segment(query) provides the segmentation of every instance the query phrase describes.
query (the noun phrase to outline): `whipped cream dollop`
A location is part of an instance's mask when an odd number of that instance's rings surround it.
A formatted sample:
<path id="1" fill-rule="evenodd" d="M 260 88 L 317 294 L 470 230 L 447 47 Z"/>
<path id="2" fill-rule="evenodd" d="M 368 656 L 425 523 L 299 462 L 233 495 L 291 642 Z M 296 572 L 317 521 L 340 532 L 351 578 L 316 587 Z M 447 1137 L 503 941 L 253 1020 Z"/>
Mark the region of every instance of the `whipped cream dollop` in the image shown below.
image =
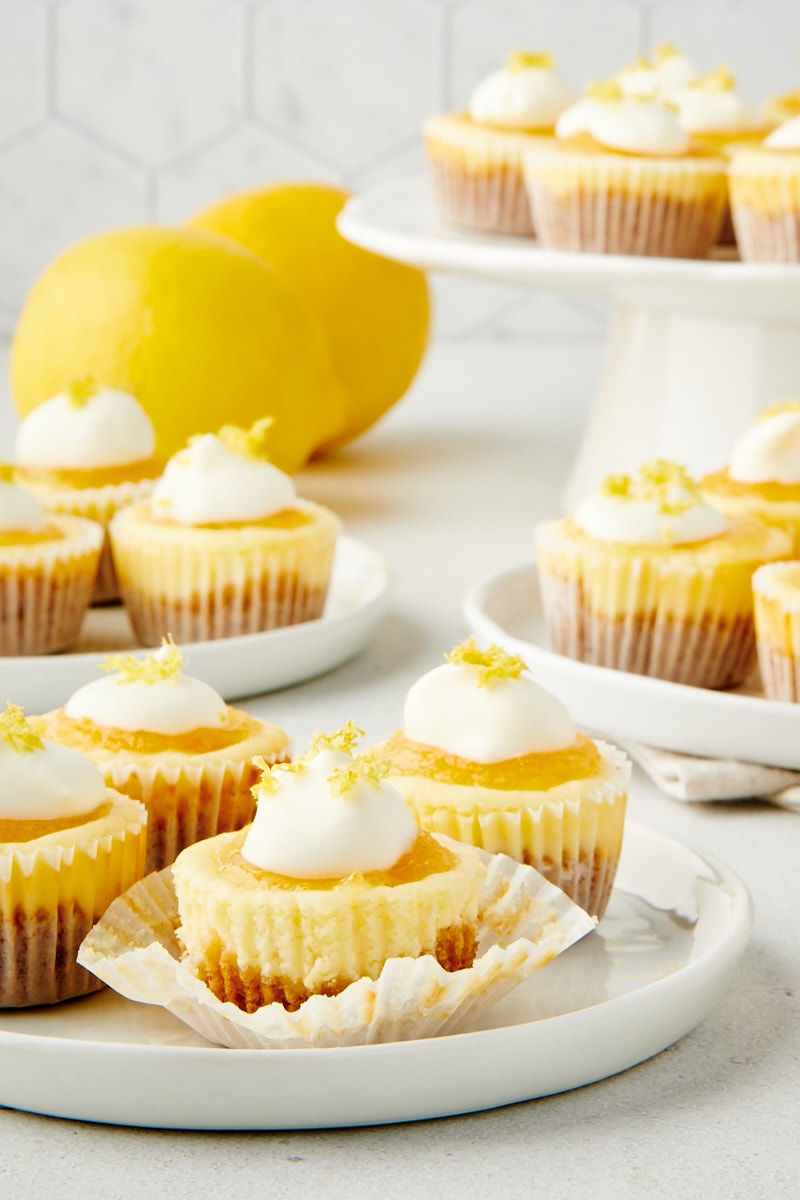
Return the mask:
<path id="1" fill-rule="evenodd" d="M 76 386 L 72 391 L 58 394 L 33 409 L 22 423 L 18 433 L 16 447 L 18 462 L 27 467 L 51 470 L 87 470 L 144 461 L 153 457 L 156 443 L 152 422 L 136 399 L 127 392 L 105 387 L 94 391 Z"/>
<path id="2" fill-rule="evenodd" d="M 259 868 L 294 878 L 345 878 L 355 872 L 365 873 L 389 869 L 411 849 L 418 835 L 417 821 L 399 791 L 383 778 L 391 766 L 368 755 L 354 758 L 345 737 L 316 738 L 308 754 L 296 763 L 280 764 L 265 771 L 259 791 L 256 815 L 242 846 L 242 857 Z"/>
<path id="3" fill-rule="evenodd" d="M 576 730 L 568 711 L 558 699 L 535 682 L 522 659 L 507 654 L 495 645 L 483 652 L 471 641 L 454 649 L 448 662 L 423 675 L 408 692 L 404 708 L 404 733 L 407 738 L 472 762 L 495 763 L 531 754 L 561 750 L 575 744 Z"/>
<path id="4" fill-rule="evenodd" d="M 671 100 L 675 92 L 687 86 L 698 77 L 697 69 L 690 59 L 671 44 L 665 44 L 656 48 L 651 58 L 640 57 L 629 67 L 622 70 L 615 77 L 619 82 L 624 95 L 632 97 L 652 97 L 662 100 Z"/>
<path id="5" fill-rule="evenodd" d="M 711 74 L 698 79 L 686 87 L 678 90 L 671 97 L 671 104 L 676 108 L 678 122 L 687 132 L 696 134 L 733 133 L 755 130 L 763 125 L 763 121 L 755 108 L 747 103 L 735 87 L 735 80 L 723 67 Z"/>
<path id="6" fill-rule="evenodd" d="M 772 149 L 789 149 L 794 150 L 800 148 L 800 114 L 790 120 L 786 121 L 766 137 L 764 145 Z"/>
<path id="7" fill-rule="evenodd" d="M 289 476 L 264 459 L 241 453 L 225 444 L 216 434 L 205 434 L 194 439 L 168 461 L 151 497 L 153 515 L 185 525 L 256 521 L 296 505 L 296 490 Z"/>
<path id="8" fill-rule="evenodd" d="M 564 112 L 556 123 L 556 137 L 563 139 L 589 134 L 600 145 L 612 150 L 656 156 L 666 156 L 685 153 L 689 148 L 689 135 L 678 123 L 675 113 L 657 100 L 636 99 L 623 97 L 614 86 L 610 85 L 604 95 L 599 87 L 596 94 L 585 97 Z"/>
<path id="9" fill-rule="evenodd" d="M 600 493 L 589 496 L 577 507 L 574 520 L 587 535 L 599 540 L 638 545 L 680 545 L 703 541 L 725 534 L 730 526 L 724 514 L 701 500 L 698 486 L 679 465 L 660 460 L 642 466 L 638 479 L 623 475 L 607 477 Z"/>
<path id="10" fill-rule="evenodd" d="M 86 756 L 73 749 L 41 739 L 24 720 L 21 709 L 9 704 L 5 713 L 0 715 L 0 820 L 56 820 L 81 816 L 89 813 L 108 800 L 107 790 L 100 772 Z"/>
<path id="11" fill-rule="evenodd" d="M 747 483 L 776 482 L 789 485 L 800 484 L 800 403 L 796 406 L 767 414 L 738 440 L 732 452 L 728 472 L 732 479 Z"/>
<path id="12" fill-rule="evenodd" d="M 475 122 L 515 130 L 552 128 L 560 114 L 576 99 L 576 94 L 556 69 L 550 56 L 515 52 L 510 55 L 506 66 L 492 73 L 477 86 L 468 102 L 468 112 Z"/>
<path id="13" fill-rule="evenodd" d="M 170 644 L 142 659 L 127 656 L 107 660 L 110 667 L 118 667 L 111 674 L 81 686 L 65 704 L 65 715 L 72 720 L 85 719 L 100 727 L 169 735 L 186 733 L 196 729 L 217 728 L 227 720 L 228 712 L 226 701 L 208 684 L 182 672 L 183 661 L 177 648 Z"/>
<path id="14" fill-rule="evenodd" d="M 44 509 L 38 499 L 24 489 L 7 480 L 0 480 L 0 533 L 37 533 L 46 529 L 47 521 Z"/>

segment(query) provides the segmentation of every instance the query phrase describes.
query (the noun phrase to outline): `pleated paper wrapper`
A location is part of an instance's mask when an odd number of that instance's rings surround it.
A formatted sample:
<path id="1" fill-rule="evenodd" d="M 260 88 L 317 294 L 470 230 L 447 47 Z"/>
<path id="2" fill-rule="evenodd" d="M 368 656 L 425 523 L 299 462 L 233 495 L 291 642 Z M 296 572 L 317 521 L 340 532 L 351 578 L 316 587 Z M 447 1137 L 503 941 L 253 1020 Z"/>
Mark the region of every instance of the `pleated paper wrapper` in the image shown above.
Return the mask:
<path id="1" fill-rule="evenodd" d="M 596 921 L 532 869 L 503 856 L 478 852 L 488 868 L 481 902 L 478 955 L 472 967 L 448 974 L 432 956 L 388 959 L 378 979 L 362 978 L 334 997 L 313 996 L 292 1013 L 275 1003 L 248 1015 L 229 1002 L 222 1002 L 181 963 L 182 947 L 176 933 L 179 918 L 170 869 L 150 875 L 117 900 L 83 942 L 77 960 L 120 994 L 134 1001 L 161 1005 L 211 1042 L 233 1048 L 266 1049 L 347 1046 L 410 1040 L 463 1031 L 478 1012 L 485 1010 L 595 927 Z"/>

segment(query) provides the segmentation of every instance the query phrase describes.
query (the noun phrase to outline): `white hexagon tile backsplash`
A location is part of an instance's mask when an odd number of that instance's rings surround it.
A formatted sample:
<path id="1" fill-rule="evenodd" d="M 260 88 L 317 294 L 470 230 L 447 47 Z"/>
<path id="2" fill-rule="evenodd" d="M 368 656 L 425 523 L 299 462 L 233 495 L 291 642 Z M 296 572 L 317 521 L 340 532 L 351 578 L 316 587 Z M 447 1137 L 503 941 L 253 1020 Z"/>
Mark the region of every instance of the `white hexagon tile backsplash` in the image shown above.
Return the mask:
<path id="1" fill-rule="evenodd" d="M 462 104 L 477 81 L 501 61 L 511 46 L 551 49 L 578 89 L 591 77 L 602 77 L 663 39 L 675 40 L 706 70 L 726 60 L 754 100 L 800 84 L 800 5 L 791 0 L 0 0 L 0 335 L 9 335 L 28 289 L 49 259 L 76 239 L 107 228 L 144 221 L 179 222 L 226 193 L 286 178 L 338 182 L 355 189 L 424 170 L 419 131 L 424 115 Z M 439 337 L 597 338 L 604 330 L 603 306 L 463 280 L 435 280 Z"/>

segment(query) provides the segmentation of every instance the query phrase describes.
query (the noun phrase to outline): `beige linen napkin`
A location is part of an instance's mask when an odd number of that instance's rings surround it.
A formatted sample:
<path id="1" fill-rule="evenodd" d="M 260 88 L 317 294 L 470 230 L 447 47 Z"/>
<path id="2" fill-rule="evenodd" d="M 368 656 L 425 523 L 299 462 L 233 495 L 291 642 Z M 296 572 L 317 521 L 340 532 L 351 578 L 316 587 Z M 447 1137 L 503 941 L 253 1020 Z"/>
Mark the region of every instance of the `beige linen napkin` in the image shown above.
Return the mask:
<path id="1" fill-rule="evenodd" d="M 624 742 L 623 747 L 661 790 L 679 800 L 693 802 L 760 798 L 785 808 L 800 812 L 800 772 L 733 760 L 717 760 L 686 755 L 660 749 L 634 742 Z"/>

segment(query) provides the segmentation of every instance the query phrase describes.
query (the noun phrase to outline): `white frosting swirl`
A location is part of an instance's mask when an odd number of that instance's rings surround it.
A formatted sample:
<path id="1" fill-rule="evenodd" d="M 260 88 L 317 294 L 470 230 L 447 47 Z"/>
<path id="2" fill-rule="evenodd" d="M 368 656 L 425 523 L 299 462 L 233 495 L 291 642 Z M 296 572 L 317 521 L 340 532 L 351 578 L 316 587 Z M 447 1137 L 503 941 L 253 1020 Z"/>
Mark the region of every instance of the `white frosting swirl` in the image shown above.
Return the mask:
<path id="1" fill-rule="evenodd" d="M 294 485 L 289 476 L 267 461 L 235 452 L 229 448 L 214 434 L 206 434 L 197 438 L 167 462 L 163 475 L 157 483 L 151 498 L 152 511 L 157 516 L 186 525 L 257 521 L 295 505 L 297 497 Z"/>
<path id="2" fill-rule="evenodd" d="M 44 402 L 30 412 L 19 429 L 16 446 L 18 462 L 27 467 L 54 470 L 63 469 L 86 470 L 143 461 L 153 457 L 155 450 L 155 435 L 152 422 L 136 399 L 128 393 L 104 387 L 79 404 L 64 392 Z"/>
<path id="3" fill-rule="evenodd" d="M 800 115 L 785 122 L 767 136 L 764 142 L 765 146 L 772 149 L 800 149 Z"/>
<path id="4" fill-rule="evenodd" d="M 243 844 L 242 857 L 262 869 L 295 878 L 344 878 L 354 873 L 389 869 L 412 848 L 418 834 L 416 819 L 398 790 L 385 781 L 376 784 L 362 777 L 343 795 L 335 795 L 329 779 L 336 768 L 347 768 L 354 760 L 344 751 L 324 749 L 303 764 L 302 769 L 282 772 L 277 791 L 260 790 L 256 815 Z"/>
<path id="5" fill-rule="evenodd" d="M 0 533 L 36 533 L 46 529 L 47 521 L 44 509 L 38 499 L 24 489 L 8 481 L 0 481 Z"/>
<path id="6" fill-rule="evenodd" d="M 655 156 L 665 156 L 685 153 L 689 147 L 689 136 L 679 125 L 674 113 L 659 102 L 626 98 L 605 100 L 585 97 L 563 113 L 556 123 L 556 136 L 561 139 L 587 134 L 601 145 L 609 149 Z"/>
<path id="7" fill-rule="evenodd" d="M 559 700 L 524 673 L 520 677 L 497 679 L 482 683 L 476 670 L 465 664 L 446 663 L 423 675 L 410 689 L 404 705 L 404 734 L 411 740 L 434 747 L 468 761 L 487 763 L 499 762 L 535 753 L 555 751 L 573 745 L 576 737 L 575 727 L 567 710 Z"/>
<path id="8" fill-rule="evenodd" d="M 536 66 L 520 70 L 499 69 L 482 81 L 473 92 L 468 105 L 469 114 L 476 122 L 508 129 L 523 129 L 552 128 L 559 116 L 576 98 L 573 90 L 553 67 Z"/>
<path id="9" fill-rule="evenodd" d="M 80 816 L 89 813 L 108 800 L 107 790 L 100 772 L 86 756 L 68 747 L 46 741 L 41 748 L 17 751 L 4 739 L 0 737 L 0 820 L 55 820 Z"/>
<path id="10" fill-rule="evenodd" d="M 676 92 L 686 87 L 698 77 L 698 72 L 691 60 L 681 53 L 670 48 L 656 51 L 652 60 L 642 59 L 619 72 L 616 77 L 626 97 L 653 97 L 663 100 L 671 100 Z"/>
<path id="11" fill-rule="evenodd" d="M 733 480 L 748 483 L 776 482 L 788 485 L 800 484 L 800 411 L 781 411 L 760 420 L 738 440 L 731 455 L 728 473 Z"/>
<path id="12" fill-rule="evenodd" d="M 693 499 L 690 507 L 681 512 L 671 514 L 663 512 L 657 501 L 649 499 L 636 499 L 596 494 L 587 498 L 579 505 L 574 520 L 584 532 L 595 539 L 638 545 L 691 544 L 719 536 L 727 532 L 730 526 L 723 514 L 709 505 Z"/>
<path id="13" fill-rule="evenodd" d="M 671 103 L 677 108 L 677 119 L 683 129 L 692 134 L 737 133 L 758 129 L 763 123 L 756 110 L 746 102 L 740 94 L 732 88 L 705 88 L 701 86 L 691 86 L 680 90 L 671 97 Z"/>
<path id="14" fill-rule="evenodd" d="M 65 716 L 75 720 L 85 719 L 100 727 L 172 735 L 186 733 L 197 729 L 218 728 L 227 720 L 228 711 L 225 702 L 211 686 L 200 680 L 179 672 L 175 676 L 150 682 L 138 680 L 127 682 L 117 674 L 98 679 L 78 689 L 65 704 Z"/>

